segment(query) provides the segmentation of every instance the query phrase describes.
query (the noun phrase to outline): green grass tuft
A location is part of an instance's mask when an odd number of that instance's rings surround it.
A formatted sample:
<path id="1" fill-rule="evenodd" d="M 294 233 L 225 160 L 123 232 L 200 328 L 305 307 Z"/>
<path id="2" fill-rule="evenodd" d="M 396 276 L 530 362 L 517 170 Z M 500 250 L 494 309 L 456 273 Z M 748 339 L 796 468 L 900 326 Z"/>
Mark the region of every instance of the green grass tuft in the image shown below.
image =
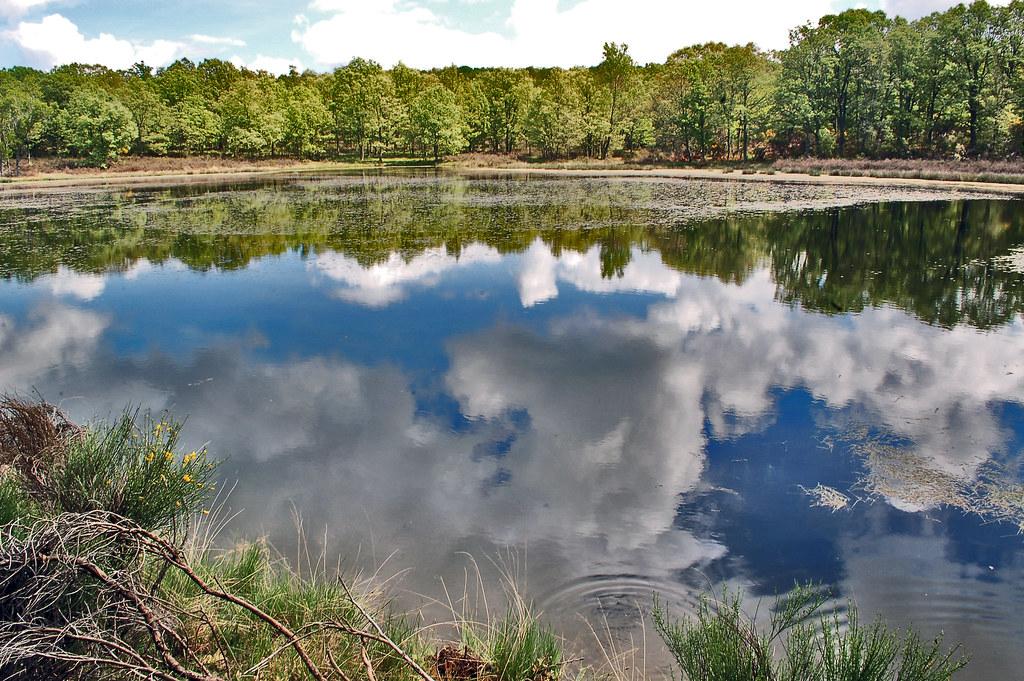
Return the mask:
<path id="1" fill-rule="evenodd" d="M 561 642 L 555 634 L 543 624 L 530 605 L 517 593 L 511 593 L 512 603 L 504 617 L 496 621 L 481 624 L 461 622 L 463 645 L 468 649 L 480 655 L 496 681 L 553 681 L 560 678 L 565 663 Z"/>
<path id="2" fill-rule="evenodd" d="M 725 592 L 718 602 L 703 597 L 694 616 L 672 619 L 656 599 L 653 614 L 656 629 L 670 651 L 684 679 L 694 681 L 947 681 L 968 662 L 956 648 L 943 652 L 941 637 L 927 643 L 910 630 L 903 635 L 887 628 L 880 620 L 868 625 L 861 624 L 856 607 L 851 602 L 845 624 L 836 616 L 823 615 L 820 611 L 827 598 L 821 591 L 807 587 L 799 587 L 787 597 L 777 600 L 766 626 L 759 627 L 741 608 L 741 594 Z"/>

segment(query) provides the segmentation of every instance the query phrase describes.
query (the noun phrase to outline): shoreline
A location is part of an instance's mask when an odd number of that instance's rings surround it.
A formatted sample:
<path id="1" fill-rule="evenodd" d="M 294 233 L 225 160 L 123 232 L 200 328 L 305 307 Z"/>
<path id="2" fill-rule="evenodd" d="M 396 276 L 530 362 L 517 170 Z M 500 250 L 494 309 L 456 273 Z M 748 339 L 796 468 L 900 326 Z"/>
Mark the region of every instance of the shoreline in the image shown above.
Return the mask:
<path id="1" fill-rule="evenodd" d="M 1015 196 L 1024 195 L 1024 185 L 1007 183 L 893 177 L 818 175 L 777 171 L 746 174 L 718 169 L 686 168 L 674 168 L 668 167 L 645 169 L 607 168 L 583 169 L 533 167 L 524 165 L 503 167 L 467 167 L 441 166 L 446 170 L 464 174 L 486 173 L 529 174 L 571 177 L 611 177 L 634 178 L 687 179 L 744 182 L 784 183 L 829 186 L 853 186 L 927 188 L 954 191 L 959 190 L 964 191 L 1005 194 Z"/>
<path id="2" fill-rule="evenodd" d="M 802 184 L 828 186 L 900 187 L 1002 194 L 1012 197 L 1024 195 L 1024 184 L 897 177 L 819 175 L 815 174 L 777 171 L 746 173 L 721 169 L 665 167 L 653 167 L 649 169 L 603 167 L 593 168 L 558 168 L 521 164 L 498 167 L 478 167 L 453 163 L 434 165 L 387 164 L 381 165 L 356 162 L 308 162 L 310 163 L 236 169 L 145 171 L 112 171 L 93 174 L 51 173 L 32 177 L 0 181 L 0 196 L 41 193 L 58 193 L 79 189 L 115 189 L 151 186 L 183 186 L 322 173 L 354 171 L 383 171 L 408 168 L 433 169 L 458 175 L 538 175 L 555 177 L 604 178 L 642 178 Z"/>
<path id="3" fill-rule="evenodd" d="M 351 162 L 310 162 L 301 164 L 288 164 L 204 170 L 126 171 L 111 170 L 98 173 L 78 173 L 60 172 L 13 179 L 7 178 L 0 181 L 0 197 L 8 193 L 15 194 L 65 190 L 80 188 L 105 188 L 114 189 L 141 186 L 183 186 L 197 184 L 209 184 L 227 181 L 245 181 L 249 179 L 331 172 L 339 172 L 372 169 L 434 167 L 430 165 L 417 166 L 409 165 L 378 166 Z"/>

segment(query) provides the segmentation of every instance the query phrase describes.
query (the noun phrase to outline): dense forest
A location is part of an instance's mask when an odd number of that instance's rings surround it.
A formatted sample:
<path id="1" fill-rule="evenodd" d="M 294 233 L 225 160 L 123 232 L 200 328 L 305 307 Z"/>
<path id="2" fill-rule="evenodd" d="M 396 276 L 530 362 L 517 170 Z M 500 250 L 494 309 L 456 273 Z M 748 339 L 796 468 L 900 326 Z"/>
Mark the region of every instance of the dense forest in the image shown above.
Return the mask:
<path id="1" fill-rule="evenodd" d="M 524 154 L 536 158 L 624 156 L 687 162 L 758 160 L 785 157 L 948 158 L 1020 156 L 1024 147 L 1024 0 L 997 8 L 981 0 L 913 21 L 862 9 L 849 10 L 791 30 L 789 48 L 771 53 L 752 45 L 703 44 L 677 50 L 663 63 L 637 65 L 625 44 L 606 43 L 600 63 L 593 67 L 524 69 L 451 67 L 422 71 L 399 64 L 389 70 L 372 61 L 357 58 L 328 74 L 294 70 L 281 76 L 251 71 L 215 58 L 196 63 L 184 58 L 158 70 L 141 63 L 125 71 L 79 64 L 63 65 L 46 72 L 21 66 L 0 70 L 0 173 L 17 174 L 28 157 L 52 156 L 103 167 L 122 155 L 179 156 L 209 154 L 239 157 L 355 158 L 416 157 L 437 159 L 465 151 Z"/>

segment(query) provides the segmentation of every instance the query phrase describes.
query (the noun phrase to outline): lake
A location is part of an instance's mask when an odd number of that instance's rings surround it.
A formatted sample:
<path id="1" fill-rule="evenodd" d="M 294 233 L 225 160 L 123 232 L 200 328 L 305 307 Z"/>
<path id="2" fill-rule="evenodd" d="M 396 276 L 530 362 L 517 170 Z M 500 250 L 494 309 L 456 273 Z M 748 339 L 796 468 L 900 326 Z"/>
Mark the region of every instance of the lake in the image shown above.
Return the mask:
<path id="1" fill-rule="evenodd" d="M 507 571 L 565 635 L 587 650 L 591 623 L 623 639 L 638 635 L 637 614 L 657 591 L 677 613 L 686 612 L 706 588 L 742 588 L 751 603 L 811 580 L 834 590 L 836 612 L 852 597 L 864 613 L 962 642 L 974 660 L 961 678 L 1019 678 L 1024 658 L 1024 209 L 1019 201 L 925 189 L 635 178 L 469 175 L 408 171 L 276 178 L 235 184 L 0 194 L 0 389 L 42 395 L 79 420 L 111 416 L 129 404 L 186 417 L 186 438 L 226 461 L 220 471 L 234 516 L 221 539 L 263 535 L 301 566 L 295 517 L 299 516 L 311 551 L 392 579 L 399 604 L 436 614 L 449 594 L 473 593 L 477 569 L 491 591 L 498 571 Z"/>

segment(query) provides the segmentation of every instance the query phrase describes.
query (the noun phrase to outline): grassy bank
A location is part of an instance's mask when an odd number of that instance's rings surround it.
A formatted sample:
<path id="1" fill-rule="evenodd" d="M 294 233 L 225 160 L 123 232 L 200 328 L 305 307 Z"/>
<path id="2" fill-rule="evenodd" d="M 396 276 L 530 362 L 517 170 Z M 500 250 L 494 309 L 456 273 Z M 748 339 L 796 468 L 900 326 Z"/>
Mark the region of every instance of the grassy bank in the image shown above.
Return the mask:
<path id="1" fill-rule="evenodd" d="M 857 159 L 819 159 L 806 158 L 776 160 L 771 167 L 778 172 L 807 174 L 812 176 L 827 175 L 842 177 L 864 177 L 983 183 L 1024 184 L 1024 161 L 963 160 L 959 161 L 948 160 L 904 159 L 877 160 Z"/>
<path id="2" fill-rule="evenodd" d="M 435 167 L 462 172 L 495 171 L 587 172 L 596 174 L 649 173 L 673 177 L 703 179 L 775 179 L 788 181 L 825 182 L 836 179 L 861 178 L 873 180 L 895 180 L 952 185 L 1000 185 L 1024 192 L 1024 161 L 946 160 L 782 159 L 771 162 L 719 162 L 698 164 L 677 162 L 654 156 L 595 158 L 544 159 L 517 154 L 468 153 L 450 158 L 439 164 L 419 158 L 407 157 L 385 158 L 382 164 L 373 159 L 348 158 L 331 161 L 303 161 L 292 159 L 245 160 L 226 157 L 126 157 L 105 169 L 77 165 L 72 162 L 49 159 L 34 160 L 19 177 L 0 177 L 0 189 L 30 189 L 100 185 L 131 185 L 151 183 L 184 183 L 222 181 L 286 173 L 306 173 L 410 167 Z"/>
<path id="3" fill-rule="evenodd" d="M 464 154 L 450 160 L 446 165 L 462 169 L 537 169 L 606 171 L 611 170 L 665 170 L 698 171 L 741 175 L 799 175 L 813 178 L 823 176 L 926 180 L 952 182 L 1008 184 L 1024 184 L 1024 161 L 897 159 L 879 160 L 857 159 L 817 159 L 813 158 L 779 159 L 772 162 L 739 161 L 698 163 L 676 162 L 656 156 L 639 156 L 631 158 L 579 158 L 548 160 L 517 155 L 485 154 Z"/>
<path id="4" fill-rule="evenodd" d="M 218 157 L 128 157 L 107 168 L 96 168 L 55 163 L 46 159 L 34 163 L 28 171 L 16 177 L 0 177 L 0 192 L 23 190 L 33 191 L 95 186 L 126 187 L 144 185 L 172 185 L 239 181 L 268 176 L 362 170 L 373 170 L 381 168 L 433 167 L 433 163 L 419 159 L 400 158 L 386 159 L 382 166 L 375 161 L 354 159 L 330 161 L 300 161 L 292 159 L 272 159 L 251 161 Z"/>
<path id="5" fill-rule="evenodd" d="M 223 551 L 215 549 L 217 522 L 209 507 L 217 467 L 204 450 L 180 452 L 178 423 L 129 412 L 114 422 L 78 427 L 51 405 L 6 399 L 0 401 L 0 679 L 149 679 L 203 681 L 215 679 L 365 679 L 369 681 L 557 681 L 563 678 L 624 678 L 614 665 L 590 666 L 567 655 L 559 638 L 542 623 L 528 601 L 512 591 L 504 613 L 481 622 L 464 615 L 453 615 L 451 640 L 437 637 L 411 617 L 395 612 L 376 585 L 327 568 L 325 560 L 299 576 L 262 541 Z M 676 621 L 657 604 L 652 614 L 658 630 L 686 680 L 942 681 L 963 665 L 955 651 L 946 653 L 940 641 L 925 643 L 912 633 L 894 633 L 879 622 L 865 627 L 853 616 L 844 624 L 819 614 L 825 597 L 815 589 L 799 589 L 774 606 L 767 628 L 742 614 L 737 597 L 705 601 L 696 614 Z"/>

